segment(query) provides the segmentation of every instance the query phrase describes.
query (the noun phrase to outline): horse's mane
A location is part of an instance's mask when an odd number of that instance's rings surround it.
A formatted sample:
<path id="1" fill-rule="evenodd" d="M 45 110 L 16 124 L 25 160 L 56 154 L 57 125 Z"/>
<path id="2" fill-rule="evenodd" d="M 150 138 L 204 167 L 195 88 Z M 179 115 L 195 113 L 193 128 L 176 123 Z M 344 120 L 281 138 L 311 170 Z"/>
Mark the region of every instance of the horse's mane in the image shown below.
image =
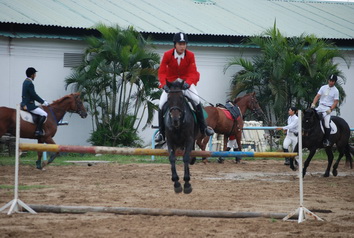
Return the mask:
<path id="1" fill-rule="evenodd" d="M 234 103 L 238 103 L 238 102 L 246 97 L 251 95 L 255 93 L 253 92 L 254 93 L 249 93 L 242 96 L 238 97 L 234 99 Z"/>
<path id="2" fill-rule="evenodd" d="M 73 94 L 65 95 L 65 96 L 54 101 L 53 100 L 53 104 L 59 103 L 63 101 L 63 100 L 67 98 L 74 97 L 75 99 L 75 96 L 79 96 L 81 94 L 79 93 L 71 93 Z"/>

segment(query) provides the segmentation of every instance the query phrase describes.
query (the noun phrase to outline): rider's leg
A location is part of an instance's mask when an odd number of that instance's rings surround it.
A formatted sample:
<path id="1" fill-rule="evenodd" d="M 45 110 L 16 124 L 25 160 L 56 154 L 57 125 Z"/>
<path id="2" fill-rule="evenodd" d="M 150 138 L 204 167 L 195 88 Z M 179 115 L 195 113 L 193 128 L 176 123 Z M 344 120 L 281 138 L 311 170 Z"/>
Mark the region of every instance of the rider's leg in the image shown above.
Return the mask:
<path id="1" fill-rule="evenodd" d="M 201 103 L 199 97 L 198 93 L 194 84 L 192 84 L 189 89 L 185 90 L 184 91 L 184 95 L 191 99 L 193 103 L 193 105 L 196 111 L 196 115 L 198 123 L 200 127 L 200 130 L 202 134 L 207 134 L 205 135 L 210 136 L 214 134 L 214 130 L 210 127 L 207 126 L 204 116 L 203 108 Z"/>
<path id="2" fill-rule="evenodd" d="M 45 123 L 46 117 L 44 116 L 40 116 L 38 122 L 35 132 L 35 136 L 43 136 L 44 134 L 42 129 L 43 125 L 44 121 Z"/>
<path id="3" fill-rule="evenodd" d="M 159 109 L 158 112 L 158 117 L 159 129 L 159 133 L 155 139 L 155 142 L 160 142 L 165 140 L 165 131 L 164 118 L 162 109 Z"/>
<path id="4" fill-rule="evenodd" d="M 331 141 L 329 140 L 330 134 L 331 129 L 330 128 L 329 124 L 330 120 L 330 115 L 327 115 L 323 118 L 324 122 L 324 130 L 325 134 L 324 135 L 323 146 L 326 147 L 330 146 L 331 145 Z"/>
<path id="5" fill-rule="evenodd" d="M 42 109 L 38 107 L 38 108 L 35 109 L 30 112 L 38 115 L 39 115 L 39 117 L 36 128 L 35 132 L 35 136 L 43 136 L 44 134 L 42 129 L 43 125 L 43 124 L 45 121 L 47 117 L 47 113 Z"/>
<path id="6" fill-rule="evenodd" d="M 168 95 L 164 90 L 161 95 L 159 103 L 158 118 L 159 128 L 159 132 L 155 139 L 155 142 L 160 142 L 165 140 L 165 133 L 164 116 L 164 111 L 163 113 L 165 103 L 167 102 L 167 97 Z"/>
<path id="7" fill-rule="evenodd" d="M 289 152 L 289 150 L 288 149 L 292 141 L 291 140 L 290 136 L 288 135 L 287 135 L 284 140 L 283 145 L 283 151 L 285 152 Z M 285 160 L 284 165 L 290 165 L 290 159 L 289 157 L 285 157 Z"/>
<path id="8" fill-rule="evenodd" d="M 196 114 L 197 120 L 199 124 L 201 133 L 203 134 L 207 134 L 205 135 L 210 136 L 214 134 L 214 130 L 210 127 L 207 126 L 204 116 L 203 108 L 201 104 L 201 103 L 197 105 L 196 106 Z"/>

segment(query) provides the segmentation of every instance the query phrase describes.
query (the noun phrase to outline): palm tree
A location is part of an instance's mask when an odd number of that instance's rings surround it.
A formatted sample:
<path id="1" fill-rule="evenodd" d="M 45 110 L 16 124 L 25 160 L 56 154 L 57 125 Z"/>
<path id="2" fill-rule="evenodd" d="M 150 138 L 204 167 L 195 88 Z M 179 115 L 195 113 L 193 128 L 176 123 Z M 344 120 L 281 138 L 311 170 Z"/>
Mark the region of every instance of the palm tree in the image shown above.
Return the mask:
<path id="1" fill-rule="evenodd" d="M 151 124 L 154 112 L 157 107 L 152 101 L 158 98 L 161 92 L 158 89 L 157 70 L 153 67 L 159 63 L 160 59 L 159 55 L 153 52 L 149 39 L 144 39 L 132 26 L 122 30 L 119 26 L 112 27 L 108 27 L 104 25 L 99 25 L 95 28 L 101 33 L 100 37 L 91 36 L 86 38 L 88 46 L 85 51 L 82 63 L 79 67 L 75 68 L 71 76 L 66 79 L 66 86 L 74 84 L 77 90 L 82 91 L 90 105 L 91 112 L 93 116 L 94 133 L 99 130 L 105 131 L 105 133 L 98 132 L 93 136 L 102 143 L 114 146 L 119 144 L 125 145 L 139 139 L 135 136 L 127 137 L 127 133 L 137 134 L 137 130 L 142 122 L 145 113 L 148 113 L 146 125 Z M 107 138 L 103 139 L 98 137 L 106 136 L 103 134 L 107 134 Z M 139 109 L 143 109 L 141 114 Z"/>
<path id="2" fill-rule="evenodd" d="M 225 67 L 225 72 L 232 65 L 241 65 L 243 69 L 233 75 L 231 86 L 230 98 L 233 98 L 244 92 L 256 91 L 262 108 L 265 113 L 265 120 L 267 125 L 273 125 L 284 124 L 288 115 L 285 113 L 290 106 L 296 106 L 300 108 L 308 107 L 320 86 L 327 83 L 327 79 L 332 74 L 336 74 L 344 80 L 337 85 L 341 93 L 341 102 L 345 97 L 341 85 L 346 79 L 336 64 L 333 63 L 333 59 L 338 57 L 343 59 L 349 67 L 350 64 L 346 57 L 336 48 L 334 44 L 318 39 L 312 35 L 308 36 L 302 35 L 298 37 L 288 38 L 283 36 L 274 24 L 273 28 L 266 31 L 262 35 L 249 38 L 245 42 L 245 44 L 256 46 L 260 49 L 261 53 L 255 56 L 250 60 L 243 58 L 236 57 L 230 60 Z"/>

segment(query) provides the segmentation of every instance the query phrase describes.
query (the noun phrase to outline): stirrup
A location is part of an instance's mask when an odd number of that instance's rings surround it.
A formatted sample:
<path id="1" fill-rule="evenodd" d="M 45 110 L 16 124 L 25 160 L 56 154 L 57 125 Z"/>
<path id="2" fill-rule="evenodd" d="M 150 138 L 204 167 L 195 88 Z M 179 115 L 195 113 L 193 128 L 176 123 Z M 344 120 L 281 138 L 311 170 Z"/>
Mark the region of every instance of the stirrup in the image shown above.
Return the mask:
<path id="1" fill-rule="evenodd" d="M 330 147 L 331 146 L 331 142 L 327 139 L 323 141 L 323 146 L 326 147 Z"/>
<path id="2" fill-rule="evenodd" d="M 158 133 L 155 137 L 155 142 L 158 143 L 165 141 L 165 140 L 164 136 L 160 133 Z"/>
<path id="3" fill-rule="evenodd" d="M 45 134 L 42 129 L 41 131 L 37 130 L 36 130 L 35 132 L 35 136 L 38 137 L 44 136 Z"/>
<path id="4" fill-rule="evenodd" d="M 214 131 L 211 127 L 207 126 L 204 131 L 207 136 L 212 136 L 214 133 Z"/>

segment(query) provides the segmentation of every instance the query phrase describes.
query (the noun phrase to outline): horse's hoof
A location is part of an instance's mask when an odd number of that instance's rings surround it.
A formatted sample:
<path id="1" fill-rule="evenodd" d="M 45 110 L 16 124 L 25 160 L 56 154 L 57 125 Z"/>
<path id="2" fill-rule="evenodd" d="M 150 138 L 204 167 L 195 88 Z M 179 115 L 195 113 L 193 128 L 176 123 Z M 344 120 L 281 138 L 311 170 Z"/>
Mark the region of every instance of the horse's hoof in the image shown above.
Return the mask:
<path id="1" fill-rule="evenodd" d="M 332 174 L 334 175 L 332 176 L 337 176 L 338 174 L 337 170 L 333 170 Z"/>
<path id="2" fill-rule="evenodd" d="M 241 162 L 241 158 L 236 158 L 235 160 L 236 164 L 240 164 Z"/>
<path id="3" fill-rule="evenodd" d="M 207 158 L 203 158 L 202 161 L 204 164 L 210 163 L 208 159 Z"/>
<path id="4" fill-rule="evenodd" d="M 180 183 L 178 181 L 176 184 L 175 182 L 174 189 L 175 193 L 181 193 L 182 191 L 182 187 Z"/>
<path id="5" fill-rule="evenodd" d="M 221 164 L 224 163 L 224 159 L 221 157 L 220 156 L 217 160 L 217 162 Z"/>
<path id="6" fill-rule="evenodd" d="M 190 163 L 190 165 L 194 165 L 196 161 L 196 157 L 192 157 L 194 158 L 191 158 Z"/>
<path id="7" fill-rule="evenodd" d="M 322 176 L 325 177 L 329 177 L 329 173 L 326 173 Z"/>
<path id="8" fill-rule="evenodd" d="M 36 161 L 36 168 L 40 170 L 42 170 L 42 168 L 41 161 Z"/>
<path id="9" fill-rule="evenodd" d="M 186 185 L 185 183 L 183 191 L 185 195 L 186 194 L 190 194 L 192 192 L 192 188 L 191 184 Z"/>

